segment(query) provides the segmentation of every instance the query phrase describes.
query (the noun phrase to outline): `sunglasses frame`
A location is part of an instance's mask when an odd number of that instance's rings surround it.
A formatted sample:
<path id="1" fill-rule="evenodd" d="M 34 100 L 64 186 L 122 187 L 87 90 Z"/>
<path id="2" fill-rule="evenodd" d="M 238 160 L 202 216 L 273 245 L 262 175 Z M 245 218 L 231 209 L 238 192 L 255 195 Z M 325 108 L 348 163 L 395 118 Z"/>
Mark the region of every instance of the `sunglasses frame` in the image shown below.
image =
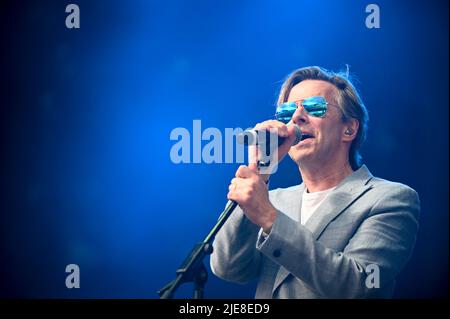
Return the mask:
<path id="1" fill-rule="evenodd" d="M 284 123 L 288 123 L 292 118 L 292 116 L 290 118 L 289 121 L 281 121 L 279 115 L 282 113 L 278 111 L 279 108 L 286 104 L 288 104 L 295 103 L 296 107 L 296 111 L 299 107 L 299 105 L 301 105 L 309 116 L 315 117 L 318 118 L 324 118 L 326 115 L 328 111 L 328 105 L 333 106 L 339 108 L 339 106 L 330 103 L 322 96 L 312 96 L 304 99 L 292 101 L 290 102 L 285 102 L 277 106 L 277 111 L 275 114 L 275 119 Z M 313 111 L 308 111 L 303 104 L 303 102 L 309 99 L 313 99 L 314 98 L 320 98 L 321 102 L 324 102 L 326 108 L 324 113 L 320 115 L 316 115 L 309 113 Z M 292 112 L 292 115 L 295 113 L 295 110 L 293 114 Z"/>

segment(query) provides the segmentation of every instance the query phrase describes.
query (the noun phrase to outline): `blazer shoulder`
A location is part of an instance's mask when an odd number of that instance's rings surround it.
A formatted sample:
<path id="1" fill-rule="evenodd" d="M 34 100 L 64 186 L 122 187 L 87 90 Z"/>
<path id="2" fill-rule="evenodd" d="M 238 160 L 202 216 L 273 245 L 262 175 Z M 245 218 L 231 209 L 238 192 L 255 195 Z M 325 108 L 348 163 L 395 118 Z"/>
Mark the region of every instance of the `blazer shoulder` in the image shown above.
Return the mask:
<path id="1" fill-rule="evenodd" d="M 393 193 L 402 193 L 409 194 L 414 196 L 418 196 L 418 193 L 411 187 L 405 184 L 397 182 L 390 181 L 388 180 L 376 177 L 373 177 L 370 181 L 369 183 L 372 187 L 376 191 L 388 194 Z"/>
<path id="2" fill-rule="evenodd" d="M 413 214 L 418 216 L 420 213 L 420 202 L 419 195 L 414 189 L 407 185 L 397 182 L 389 181 L 384 179 L 373 177 L 369 183 L 372 187 L 373 194 L 377 200 L 375 206 L 382 206 L 393 205 L 401 207 L 408 207 L 415 213 Z"/>

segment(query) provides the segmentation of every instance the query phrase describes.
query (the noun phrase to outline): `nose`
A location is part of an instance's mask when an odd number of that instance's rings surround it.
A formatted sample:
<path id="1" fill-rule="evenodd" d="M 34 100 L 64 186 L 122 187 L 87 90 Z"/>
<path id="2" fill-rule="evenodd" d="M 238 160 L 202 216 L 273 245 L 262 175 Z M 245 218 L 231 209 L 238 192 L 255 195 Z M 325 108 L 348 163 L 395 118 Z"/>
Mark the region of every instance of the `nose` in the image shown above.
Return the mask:
<path id="1" fill-rule="evenodd" d="M 306 123 L 308 120 L 307 113 L 303 107 L 302 105 L 298 105 L 296 110 L 292 117 L 292 119 L 293 123 L 297 124 L 297 125 Z"/>

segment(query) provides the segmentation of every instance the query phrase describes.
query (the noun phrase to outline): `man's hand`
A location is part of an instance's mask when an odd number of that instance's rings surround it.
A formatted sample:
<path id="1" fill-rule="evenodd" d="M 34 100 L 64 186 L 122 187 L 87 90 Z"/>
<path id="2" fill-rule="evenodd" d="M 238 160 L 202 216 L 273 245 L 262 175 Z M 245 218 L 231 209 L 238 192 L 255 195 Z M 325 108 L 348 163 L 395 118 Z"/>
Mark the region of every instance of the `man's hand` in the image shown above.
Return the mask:
<path id="1" fill-rule="evenodd" d="M 229 187 L 228 199 L 236 201 L 250 220 L 255 224 L 263 228 L 263 230 L 268 234 L 275 220 L 277 212 L 273 205 L 269 202 L 268 189 L 264 180 L 258 172 L 256 164 L 253 163 L 248 166 L 241 165 L 236 172 L 236 177 L 232 179 L 231 183 Z"/>
<path id="2" fill-rule="evenodd" d="M 277 158 L 271 158 L 270 160 L 274 165 L 275 163 L 278 165 L 288 153 L 292 145 L 297 137 L 295 133 L 296 129 L 294 125 L 288 126 L 280 121 L 274 120 L 268 120 L 257 124 L 254 128 L 255 130 L 264 131 L 269 131 L 274 134 L 278 135 L 285 138 L 284 143 L 278 147 L 277 152 Z M 260 150 L 259 146 L 253 145 L 249 145 L 249 163 L 253 164 L 258 162 L 261 158 Z M 264 169 L 261 175 L 266 182 L 268 180 L 271 173 L 268 169 Z"/>

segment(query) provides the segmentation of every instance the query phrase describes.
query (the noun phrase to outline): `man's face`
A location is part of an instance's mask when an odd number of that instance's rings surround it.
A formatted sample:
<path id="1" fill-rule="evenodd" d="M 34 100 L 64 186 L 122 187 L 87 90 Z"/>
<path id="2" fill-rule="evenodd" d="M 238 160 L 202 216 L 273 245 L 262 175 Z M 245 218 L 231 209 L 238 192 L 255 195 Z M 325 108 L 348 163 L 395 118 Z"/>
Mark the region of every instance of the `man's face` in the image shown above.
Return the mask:
<path id="1" fill-rule="evenodd" d="M 320 118 L 309 115 L 302 106 L 298 107 L 290 122 L 297 124 L 303 133 L 313 136 L 303 140 L 299 143 L 291 148 L 289 152 L 290 157 L 298 164 L 304 164 L 325 165 L 331 162 L 339 156 L 348 151 L 342 138 L 345 127 L 342 118 L 341 110 L 337 106 L 337 88 L 333 85 L 325 81 L 317 80 L 304 80 L 293 87 L 289 93 L 288 102 L 301 100 L 313 96 L 321 96 L 325 98 L 329 104 L 327 112 L 324 117 Z"/>

